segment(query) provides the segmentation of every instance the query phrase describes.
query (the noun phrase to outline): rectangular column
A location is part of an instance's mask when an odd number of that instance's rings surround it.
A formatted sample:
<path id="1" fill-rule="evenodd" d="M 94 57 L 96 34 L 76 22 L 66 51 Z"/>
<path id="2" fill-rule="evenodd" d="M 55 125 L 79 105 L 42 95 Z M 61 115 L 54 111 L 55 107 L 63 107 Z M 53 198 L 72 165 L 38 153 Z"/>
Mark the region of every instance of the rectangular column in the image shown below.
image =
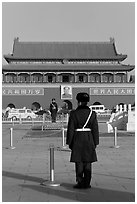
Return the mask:
<path id="1" fill-rule="evenodd" d="M 116 76 L 114 72 L 113 74 L 113 81 L 115 84 L 116 80 Z"/>
<path id="2" fill-rule="evenodd" d="M 77 81 L 77 77 L 75 72 L 74 74 L 74 81 L 76 84 Z"/>
<path id="3" fill-rule="evenodd" d="M 88 82 L 90 82 L 90 74 L 88 72 Z"/>
<path id="4" fill-rule="evenodd" d="M 103 83 L 103 77 L 102 72 L 100 75 L 101 79 L 101 83 Z"/>

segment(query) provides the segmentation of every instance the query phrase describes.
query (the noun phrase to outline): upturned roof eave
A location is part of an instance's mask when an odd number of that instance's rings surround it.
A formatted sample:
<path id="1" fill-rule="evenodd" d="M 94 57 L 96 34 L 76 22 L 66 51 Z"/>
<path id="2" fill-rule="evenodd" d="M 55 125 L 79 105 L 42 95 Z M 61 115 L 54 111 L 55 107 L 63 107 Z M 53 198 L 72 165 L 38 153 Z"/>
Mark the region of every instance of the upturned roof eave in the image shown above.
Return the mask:
<path id="1" fill-rule="evenodd" d="M 92 57 L 80 58 L 82 57 L 76 58 L 67 58 L 67 57 L 64 59 L 73 60 L 117 60 L 122 61 L 126 59 L 127 57 L 127 55 L 115 55 L 117 56 L 107 57 Z M 65 58 L 60 58 L 50 57 L 46 58 L 42 57 L 34 58 L 36 57 L 25 57 L 27 58 L 21 57 L 20 58 L 10 55 L 4 55 L 5 60 L 9 63 L 11 60 L 62 60 Z"/>
<path id="2" fill-rule="evenodd" d="M 67 70 L 74 71 L 107 71 L 131 71 L 136 67 L 132 65 L 93 65 L 89 64 L 83 65 L 76 65 L 78 64 L 72 65 L 49 65 L 45 64 L 43 65 L 3 65 L 2 70 L 3 71 L 23 71 L 21 70 L 30 71 L 34 71 L 34 72 L 38 70 L 39 71 L 49 71 L 47 70 L 54 71 L 69 71 Z"/>

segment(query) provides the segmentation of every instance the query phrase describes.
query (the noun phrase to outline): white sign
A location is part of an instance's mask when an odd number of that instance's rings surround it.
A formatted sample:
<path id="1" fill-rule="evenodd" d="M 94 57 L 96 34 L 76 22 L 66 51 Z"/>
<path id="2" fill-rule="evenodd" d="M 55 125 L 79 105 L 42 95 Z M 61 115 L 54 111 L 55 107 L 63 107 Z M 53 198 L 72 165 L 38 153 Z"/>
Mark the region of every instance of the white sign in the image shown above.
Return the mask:
<path id="1" fill-rule="evenodd" d="M 42 88 L 20 88 L 16 87 L 18 88 L 2 88 L 2 94 L 5 95 L 44 95 L 44 89 Z"/>
<path id="2" fill-rule="evenodd" d="M 131 87 L 127 88 L 128 87 L 120 88 L 115 87 L 111 88 L 105 87 L 101 88 L 102 87 L 98 88 L 90 88 L 90 95 L 135 95 L 135 88 L 129 88 Z"/>

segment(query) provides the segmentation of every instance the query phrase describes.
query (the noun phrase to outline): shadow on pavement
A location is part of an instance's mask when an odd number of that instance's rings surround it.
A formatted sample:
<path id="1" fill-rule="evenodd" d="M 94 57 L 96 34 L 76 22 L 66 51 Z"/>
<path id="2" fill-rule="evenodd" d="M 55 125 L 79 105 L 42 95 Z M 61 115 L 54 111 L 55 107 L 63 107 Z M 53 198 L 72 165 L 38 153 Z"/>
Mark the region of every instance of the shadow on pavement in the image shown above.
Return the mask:
<path id="1" fill-rule="evenodd" d="M 135 197 L 134 193 L 119 191 L 101 188 L 95 187 L 90 188 L 92 189 L 73 189 L 73 184 L 67 183 L 61 183 L 61 186 L 57 187 L 44 186 L 44 187 L 40 185 L 41 182 L 43 182 L 43 179 L 41 178 L 30 176 L 25 175 L 17 173 L 4 171 L 2 175 L 6 177 L 11 177 L 16 179 L 23 180 L 31 181 L 39 183 L 39 184 L 29 185 L 24 184 L 18 185 L 24 188 L 30 189 L 41 193 L 49 193 L 47 194 L 51 195 L 51 202 L 52 200 L 52 195 L 59 198 L 60 202 L 61 200 L 60 198 L 64 198 L 69 201 L 91 202 L 133 202 L 135 201 Z M 31 197 L 33 196 L 32 194 Z"/>
<path id="2" fill-rule="evenodd" d="M 23 174 L 16 173 L 12 172 L 2 171 L 2 176 L 13 178 L 17 179 L 22 180 L 32 181 L 40 183 L 44 181 L 42 180 L 44 179 L 36 177 L 32 176 L 30 176 Z"/>
<path id="3" fill-rule="evenodd" d="M 134 182 L 135 178 L 135 177 L 119 176 L 110 174 L 99 173 L 95 173 L 94 171 L 94 175 L 100 175 L 110 177 L 124 179 L 129 180 L 133 180 Z"/>
<path id="4" fill-rule="evenodd" d="M 51 197 L 50 201 L 52 202 L 52 196 L 53 194 L 53 200 L 55 199 L 54 196 L 55 196 L 57 200 L 57 196 L 60 202 L 61 200 L 60 198 L 66 199 L 68 201 L 87 202 L 134 202 L 135 200 L 134 195 L 133 193 L 117 191 L 112 190 L 104 189 L 93 187 L 90 189 L 73 189 L 72 185 L 63 183 L 60 187 L 51 187 L 47 186 L 43 187 L 35 185 L 19 185 L 23 188 L 27 188 L 32 190 L 37 191 L 41 193 L 48 193 L 48 195 L 51 195 Z"/>

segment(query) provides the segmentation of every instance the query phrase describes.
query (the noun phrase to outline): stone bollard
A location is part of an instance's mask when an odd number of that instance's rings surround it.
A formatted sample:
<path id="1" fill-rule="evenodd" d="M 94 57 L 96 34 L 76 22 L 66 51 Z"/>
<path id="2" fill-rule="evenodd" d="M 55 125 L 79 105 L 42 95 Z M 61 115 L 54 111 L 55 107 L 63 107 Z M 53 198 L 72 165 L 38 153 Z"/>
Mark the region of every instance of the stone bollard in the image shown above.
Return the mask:
<path id="1" fill-rule="evenodd" d="M 19 123 L 22 124 L 21 114 L 20 116 L 19 114 Z"/>
<path id="2" fill-rule="evenodd" d="M 124 104 L 124 112 L 128 111 L 127 110 L 127 106 L 128 105 Z"/>
<path id="3" fill-rule="evenodd" d="M 135 132 L 135 110 L 132 110 L 131 112 L 131 104 L 128 104 L 128 120 L 127 127 L 127 131 L 131 132 Z"/>
<path id="4" fill-rule="evenodd" d="M 12 118 L 12 124 L 14 127 L 14 118 Z"/>
<path id="5" fill-rule="evenodd" d="M 128 104 L 128 111 L 131 111 L 131 104 Z"/>
<path id="6" fill-rule="evenodd" d="M 66 121 L 68 125 L 69 116 L 68 112 L 66 115 Z"/>
<path id="7" fill-rule="evenodd" d="M 122 105 L 120 105 L 120 112 L 122 112 Z"/>
<path id="8" fill-rule="evenodd" d="M 44 112 L 43 117 L 43 127 L 45 124 L 45 118 L 46 114 Z"/>
<path id="9" fill-rule="evenodd" d="M 119 106 L 117 104 L 116 106 L 116 112 L 120 111 L 119 110 Z"/>
<path id="10" fill-rule="evenodd" d="M 63 149 L 67 149 L 68 148 L 66 144 L 65 146 L 65 130 L 67 130 L 67 129 L 63 127 L 62 130 L 62 147 Z"/>

